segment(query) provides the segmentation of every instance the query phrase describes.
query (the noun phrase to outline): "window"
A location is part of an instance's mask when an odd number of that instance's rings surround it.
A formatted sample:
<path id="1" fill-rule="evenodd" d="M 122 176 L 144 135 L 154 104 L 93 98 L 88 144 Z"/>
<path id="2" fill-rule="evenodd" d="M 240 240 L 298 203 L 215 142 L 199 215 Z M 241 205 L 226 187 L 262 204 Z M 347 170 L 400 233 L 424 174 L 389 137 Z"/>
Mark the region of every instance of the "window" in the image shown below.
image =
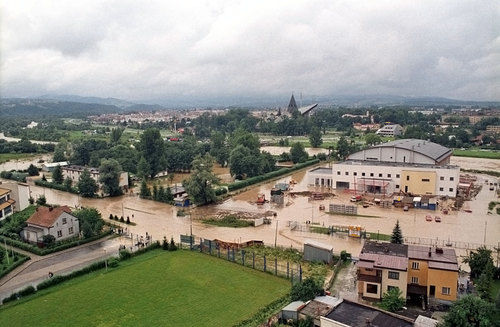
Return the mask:
<path id="1" fill-rule="evenodd" d="M 390 279 L 399 280 L 399 272 L 389 271 L 388 274 L 388 278 Z"/>
<path id="2" fill-rule="evenodd" d="M 66 224 L 67 222 L 67 218 L 62 218 L 62 224 Z"/>
<path id="3" fill-rule="evenodd" d="M 356 176 L 357 176 L 357 172 L 354 172 L 353 175 Z"/>
<path id="4" fill-rule="evenodd" d="M 450 177 L 450 181 L 454 181 L 454 177 Z"/>
<path id="5" fill-rule="evenodd" d="M 445 295 L 450 295 L 451 291 L 452 290 L 448 287 L 442 287 L 442 294 Z"/>
<path id="6" fill-rule="evenodd" d="M 400 174 L 396 174 L 396 178 L 400 178 Z"/>
<path id="7" fill-rule="evenodd" d="M 442 181 L 444 181 L 444 176 L 441 176 L 440 179 Z"/>
<path id="8" fill-rule="evenodd" d="M 362 176 L 365 176 L 365 172 L 362 172 Z"/>
<path id="9" fill-rule="evenodd" d="M 412 262 L 412 269 L 418 270 L 419 268 L 419 262 Z"/>
<path id="10" fill-rule="evenodd" d="M 378 173 L 380 174 L 377 176 L 382 177 L 382 173 Z"/>
<path id="11" fill-rule="evenodd" d="M 411 277 L 411 284 L 418 284 L 419 280 L 418 277 Z"/>
<path id="12" fill-rule="evenodd" d="M 430 182 L 430 179 L 429 179 L 425 178 L 427 179 L 422 179 L 422 182 Z"/>
<path id="13" fill-rule="evenodd" d="M 391 174 L 387 174 L 387 177 L 390 178 L 391 178 Z"/>
<path id="14" fill-rule="evenodd" d="M 71 234 L 73 234 L 74 233 L 73 228 L 74 227 L 69 227 L 68 229 L 68 233 Z"/>
<path id="15" fill-rule="evenodd" d="M 367 284 L 367 293 L 376 294 L 378 293 L 378 285 L 374 284 Z"/>
<path id="16" fill-rule="evenodd" d="M 398 185 L 396 185 L 396 188 L 399 189 L 401 187 Z"/>
<path id="17" fill-rule="evenodd" d="M 410 180 L 410 176 L 406 176 L 406 180 L 409 181 Z"/>
<path id="18" fill-rule="evenodd" d="M 449 191 L 452 192 L 453 192 L 453 188 L 449 188 Z"/>
<path id="19" fill-rule="evenodd" d="M 57 231 L 57 237 L 62 237 L 62 231 L 58 230 L 60 231 Z"/>
<path id="20" fill-rule="evenodd" d="M 442 187 L 439 188 L 440 191 L 444 191 L 444 188 Z"/>
<path id="21" fill-rule="evenodd" d="M 345 174 L 346 176 L 349 175 L 349 172 L 346 171 Z"/>
<path id="22" fill-rule="evenodd" d="M 341 172 L 339 171 L 337 171 L 337 175 L 341 175 Z"/>
<path id="23" fill-rule="evenodd" d="M 373 177 L 374 175 L 374 173 L 370 173 L 370 177 Z"/>

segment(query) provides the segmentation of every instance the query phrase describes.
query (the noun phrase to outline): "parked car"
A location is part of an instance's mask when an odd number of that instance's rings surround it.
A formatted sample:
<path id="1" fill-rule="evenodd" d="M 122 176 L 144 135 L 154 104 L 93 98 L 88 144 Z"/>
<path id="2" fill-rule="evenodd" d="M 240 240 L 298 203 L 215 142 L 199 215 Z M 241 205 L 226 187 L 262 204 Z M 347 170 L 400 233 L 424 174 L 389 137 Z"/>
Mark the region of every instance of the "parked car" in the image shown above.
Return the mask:
<path id="1" fill-rule="evenodd" d="M 358 202 L 362 200 L 362 196 L 360 195 L 355 195 L 357 196 L 352 196 L 350 200 L 352 202 Z"/>
<path id="2" fill-rule="evenodd" d="M 426 215 L 425 219 L 426 217 L 426 221 L 432 221 L 432 216 L 430 215 Z"/>
<path id="3" fill-rule="evenodd" d="M 435 222 L 441 222 L 441 217 L 437 216 L 435 216 Z"/>
<path id="4" fill-rule="evenodd" d="M 406 204 L 403 208 L 404 211 L 409 211 L 409 208 Z"/>

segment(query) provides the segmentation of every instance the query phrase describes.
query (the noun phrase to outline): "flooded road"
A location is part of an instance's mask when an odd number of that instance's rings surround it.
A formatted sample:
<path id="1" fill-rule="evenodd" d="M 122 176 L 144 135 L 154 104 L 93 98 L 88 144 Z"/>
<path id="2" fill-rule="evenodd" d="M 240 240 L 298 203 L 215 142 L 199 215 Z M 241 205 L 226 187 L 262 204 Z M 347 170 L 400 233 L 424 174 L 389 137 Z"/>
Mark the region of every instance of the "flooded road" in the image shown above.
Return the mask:
<path id="1" fill-rule="evenodd" d="M 20 138 L 16 138 L 5 136 L 3 132 L 0 132 L 0 139 L 6 140 L 8 142 L 17 142 L 21 140 Z M 36 144 L 56 144 L 59 142 L 47 141 L 29 140 L 31 143 Z"/>
<path id="2" fill-rule="evenodd" d="M 331 215 L 319 209 L 320 204 L 327 206 L 331 203 L 341 203 L 348 204 L 351 194 L 307 186 L 306 171 L 299 171 L 290 176 L 256 186 L 225 200 L 221 203 L 193 209 L 192 214 L 182 217 L 176 216 L 179 208 L 162 203 L 141 199 L 135 196 L 125 196 L 101 199 L 85 199 L 69 193 L 32 186 L 33 195 L 45 194 L 48 203 L 95 207 L 102 212 L 104 219 L 110 214 L 129 217 L 137 226 L 126 226 L 132 233 L 143 235 L 147 232 L 157 239 L 174 237 L 177 241 L 180 234 L 189 234 L 192 225 L 193 234 L 206 238 L 235 242 L 251 240 L 263 240 L 266 244 L 274 245 L 276 237 L 276 244 L 283 246 L 301 248 L 304 241 L 310 239 L 333 245 L 335 253 L 345 249 L 355 255 L 360 251 L 362 244 L 360 240 L 339 235 L 332 236 L 290 229 L 290 222 L 296 222 L 300 226 L 304 226 L 307 220 L 321 226 L 340 225 L 358 225 L 364 227 L 368 232 L 390 234 L 397 220 L 399 220 L 404 236 L 437 240 L 450 240 L 458 242 L 496 245 L 500 238 L 500 220 L 498 215 L 487 215 L 488 202 L 496 199 L 495 192 L 484 186 L 474 200 L 465 202 L 464 208 L 470 209 L 472 213 L 461 211 L 453 211 L 447 215 L 432 211 L 415 209 L 405 212 L 400 208 L 383 208 L 376 206 L 366 208 L 358 207 L 358 214 L 373 216 L 369 217 Z M 219 211 L 245 212 L 263 216 L 270 211 L 277 213 L 270 225 L 242 228 L 229 228 L 203 224 L 200 220 L 213 216 Z M 270 203 L 259 205 L 255 204 L 258 194 L 263 193 L 269 199 L 270 189 L 278 182 L 290 182 L 291 178 L 297 182 L 293 187 L 293 191 L 320 191 L 333 193 L 335 197 L 310 202 L 307 196 L 285 197 L 285 205 L 281 206 Z M 428 214 L 442 216 L 442 223 L 427 222 L 424 217 Z M 478 175 L 481 182 L 490 177 Z"/>

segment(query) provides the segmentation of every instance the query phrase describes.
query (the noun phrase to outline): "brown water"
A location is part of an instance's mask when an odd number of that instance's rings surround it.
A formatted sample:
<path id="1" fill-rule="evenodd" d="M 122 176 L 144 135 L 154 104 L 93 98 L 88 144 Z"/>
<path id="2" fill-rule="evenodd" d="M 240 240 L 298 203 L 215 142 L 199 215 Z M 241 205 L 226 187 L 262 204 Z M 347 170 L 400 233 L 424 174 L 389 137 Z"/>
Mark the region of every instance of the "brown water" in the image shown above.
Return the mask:
<path id="1" fill-rule="evenodd" d="M 272 154 L 273 155 L 279 155 L 284 152 L 289 152 L 291 147 L 283 146 L 263 146 L 259 149 L 261 149 L 261 151 L 266 151 Z M 311 156 L 316 155 L 320 153 L 328 153 L 328 149 L 320 148 L 312 148 L 309 147 L 305 148 L 306 152 Z"/>
<path id="2" fill-rule="evenodd" d="M 28 159 L 16 160 L 11 160 L 0 164 L 0 171 L 4 171 L 4 170 L 8 171 L 13 170 L 23 170 L 27 169 L 30 165 L 31 164 L 33 164 L 38 167 L 41 168 L 42 164 L 37 162 L 40 160 L 40 159 L 46 161 L 50 160 L 50 162 L 52 158 L 52 154 L 45 154 L 41 155 L 37 155 L 32 157 Z"/>
<path id="3" fill-rule="evenodd" d="M 474 243 L 496 244 L 500 239 L 500 219 L 498 215 L 487 215 L 488 202 L 496 199 L 496 194 L 485 186 L 474 200 L 466 202 L 464 208 L 471 209 L 472 213 L 461 211 L 445 215 L 437 212 L 413 209 L 405 213 L 402 209 L 373 207 L 367 208 L 358 207 L 358 214 L 365 215 L 378 216 L 373 218 L 331 215 L 319 210 L 319 205 L 323 204 L 327 207 L 332 202 L 348 203 L 351 194 L 333 191 L 336 197 L 310 202 L 306 196 L 285 196 L 285 206 L 279 206 L 269 203 L 262 205 L 255 204 L 258 194 L 263 193 L 269 198 L 271 188 L 278 182 L 289 182 L 292 178 L 298 183 L 293 186 L 293 191 L 322 191 L 307 185 L 306 171 L 299 171 L 290 176 L 259 185 L 225 200 L 223 203 L 193 209 L 191 216 L 177 217 L 177 207 L 130 196 L 100 199 L 86 199 L 64 192 L 32 186 L 33 195 L 45 194 L 49 203 L 74 206 L 79 205 L 95 207 L 100 210 L 105 218 L 111 214 L 129 216 L 138 226 L 127 226 L 132 233 L 144 235 L 148 231 L 156 240 L 164 236 L 178 238 L 180 234 L 189 234 L 192 225 L 193 234 L 202 237 L 236 242 L 250 240 L 262 240 L 268 244 L 274 244 L 275 238 L 278 245 L 300 247 L 306 239 L 313 239 L 333 245 L 335 253 L 344 249 L 354 254 L 358 253 L 362 245 L 359 239 L 295 231 L 290 230 L 289 221 L 295 221 L 302 225 L 308 220 L 323 226 L 337 225 L 361 225 L 369 232 L 390 234 L 397 220 L 399 220 L 404 236 L 429 238 Z M 221 211 L 246 212 L 264 216 L 268 211 L 276 212 L 277 216 L 273 218 L 271 225 L 243 228 L 227 228 L 203 224 L 200 220 Z M 439 215 L 443 218 L 441 223 L 425 221 L 425 214 Z M 489 177 L 479 176 L 480 182 Z"/>
<path id="4" fill-rule="evenodd" d="M 496 171 L 500 171 L 500 159 L 473 158 L 469 157 L 464 157 L 452 156 L 450 161 L 452 165 L 457 165 L 464 169 L 488 170 Z"/>
<path id="5" fill-rule="evenodd" d="M 21 140 L 20 138 L 16 138 L 5 136 L 3 132 L 0 132 L 0 139 L 6 140 L 8 142 L 17 142 Z M 31 143 L 38 144 L 56 144 L 59 142 L 48 141 L 30 140 Z"/>

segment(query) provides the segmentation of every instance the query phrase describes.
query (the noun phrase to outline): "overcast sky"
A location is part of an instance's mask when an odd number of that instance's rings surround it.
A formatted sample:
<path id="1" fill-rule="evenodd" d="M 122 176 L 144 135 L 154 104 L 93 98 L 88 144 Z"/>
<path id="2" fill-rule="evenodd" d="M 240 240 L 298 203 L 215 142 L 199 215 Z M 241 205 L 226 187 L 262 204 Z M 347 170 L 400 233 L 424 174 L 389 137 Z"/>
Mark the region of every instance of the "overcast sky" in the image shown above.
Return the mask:
<path id="1" fill-rule="evenodd" d="M 258 0 L 238 1 L 125 1 L 49 1 L 3 0 L 0 5 L 1 43 L 1 90 L 4 97 L 50 94 L 71 94 L 139 100 L 155 99 L 164 97 L 273 96 L 301 92 L 305 95 L 351 95 L 384 94 L 412 96 L 441 96 L 459 99 L 482 100 L 500 100 L 500 1 L 456 1 L 393 1 L 374 0 L 360 1 L 290 1 Z"/>

